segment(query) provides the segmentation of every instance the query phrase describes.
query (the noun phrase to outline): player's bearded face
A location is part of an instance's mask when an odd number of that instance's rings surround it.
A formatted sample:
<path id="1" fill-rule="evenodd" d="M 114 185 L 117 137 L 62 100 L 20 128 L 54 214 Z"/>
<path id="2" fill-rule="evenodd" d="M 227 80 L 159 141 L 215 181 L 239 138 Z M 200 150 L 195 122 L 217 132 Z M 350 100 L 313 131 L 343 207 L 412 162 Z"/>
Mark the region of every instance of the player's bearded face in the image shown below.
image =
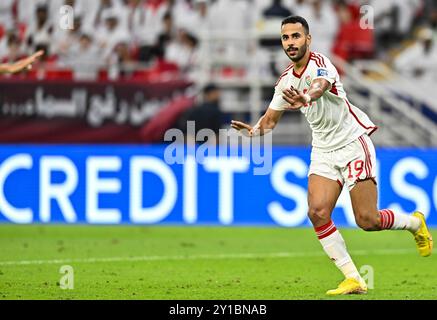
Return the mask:
<path id="1" fill-rule="evenodd" d="M 302 59 L 305 55 L 309 49 L 309 46 L 311 42 L 311 36 L 307 32 L 304 27 L 301 23 L 285 23 L 281 28 L 281 38 L 283 49 L 291 61 L 296 62 Z"/>
<path id="2" fill-rule="evenodd" d="M 287 56 L 294 62 L 296 62 L 302 59 L 306 53 L 308 49 L 308 45 L 306 40 L 301 46 L 297 46 L 296 44 L 284 47 L 284 50 Z"/>

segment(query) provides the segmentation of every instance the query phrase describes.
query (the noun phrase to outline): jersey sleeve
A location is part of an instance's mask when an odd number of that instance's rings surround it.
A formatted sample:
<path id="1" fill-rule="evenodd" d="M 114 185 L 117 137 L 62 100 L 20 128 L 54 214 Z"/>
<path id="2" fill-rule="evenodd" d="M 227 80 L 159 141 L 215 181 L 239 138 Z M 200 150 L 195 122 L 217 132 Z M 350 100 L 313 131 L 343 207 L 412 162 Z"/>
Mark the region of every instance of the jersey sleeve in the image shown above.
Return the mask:
<path id="1" fill-rule="evenodd" d="M 316 62 L 316 66 L 313 69 L 313 76 L 312 78 L 313 80 L 321 78 L 327 80 L 331 85 L 331 86 L 339 79 L 339 75 L 337 70 L 335 67 L 328 58 L 318 54 L 317 58 L 314 58 Z"/>

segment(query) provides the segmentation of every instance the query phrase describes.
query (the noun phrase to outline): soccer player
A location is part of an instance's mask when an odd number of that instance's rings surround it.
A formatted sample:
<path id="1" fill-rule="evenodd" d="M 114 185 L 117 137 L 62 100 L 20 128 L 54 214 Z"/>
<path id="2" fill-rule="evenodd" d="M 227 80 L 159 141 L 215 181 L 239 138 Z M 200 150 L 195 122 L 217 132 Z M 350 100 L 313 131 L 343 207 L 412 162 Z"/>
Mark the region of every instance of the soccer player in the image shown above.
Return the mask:
<path id="1" fill-rule="evenodd" d="M 0 73 L 16 73 L 21 71 L 25 69 L 31 69 L 33 63 L 40 57 L 44 54 L 44 51 L 39 51 L 26 58 L 20 60 L 14 63 L 8 64 L 0 64 Z"/>
<path id="2" fill-rule="evenodd" d="M 311 162 L 308 175 L 308 214 L 323 249 L 344 275 L 345 279 L 336 289 L 327 291 L 328 295 L 367 293 L 367 286 L 358 271 L 347 250 L 344 240 L 331 219 L 331 214 L 344 185 L 348 188 L 357 225 L 365 231 L 398 230 L 407 230 L 413 234 L 420 255 L 425 257 L 431 255 L 433 243 L 422 213 L 415 212 L 409 216 L 389 209 L 377 210 L 377 189 L 375 169 L 376 161 L 375 149 L 369 136 L 377 129 L 366 114 L 349 102 L 336 69 L 327 57 L 322 54 L 310 51 L 311 37 L 307 20 L 298 16 L 289 16 L 282 21 L 281 38 L 283 49 L 292 62 L 277 81 L 273 98 L 266 112 L 253 127 L 240 121 L 232 121 L 231 126 L 238 130 L 248 129 L 250 136 L 263 135 L 275 127 L 285 110 L 300 110 L 305 116 L 312 130 L 312 145 Z"/>

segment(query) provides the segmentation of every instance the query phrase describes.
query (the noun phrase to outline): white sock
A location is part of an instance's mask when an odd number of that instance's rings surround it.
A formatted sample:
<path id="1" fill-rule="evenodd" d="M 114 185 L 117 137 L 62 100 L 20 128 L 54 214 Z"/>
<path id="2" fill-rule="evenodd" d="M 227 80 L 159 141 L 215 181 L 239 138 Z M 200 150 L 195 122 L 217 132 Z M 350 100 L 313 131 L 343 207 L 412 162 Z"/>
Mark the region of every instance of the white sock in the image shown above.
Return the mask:
<path id="1" fill-rule="evenodd" d="M 346 247 L 345 242 L 339 231 L 336 228 L 331 220 L 329 223 L 321 227 L 315 228 L 316 233 L 323 248 L 326 253 L 332 261 L 333 261 L 340 271 L 344 274 L 345 278 L 354 278 L 360 281 L 362 280 L 361 276 L 358 271 L 349 254 Z"/>
<path id="2" fill-rule="evenodd" d="M 400 213 L 395 213 L 389 209 L 380 210 L 381 222 L 381 230 L 408 230 L 413 233 L 417 231 L 420 227 L 421 223 L 420 219 L 414 216 Z"/>

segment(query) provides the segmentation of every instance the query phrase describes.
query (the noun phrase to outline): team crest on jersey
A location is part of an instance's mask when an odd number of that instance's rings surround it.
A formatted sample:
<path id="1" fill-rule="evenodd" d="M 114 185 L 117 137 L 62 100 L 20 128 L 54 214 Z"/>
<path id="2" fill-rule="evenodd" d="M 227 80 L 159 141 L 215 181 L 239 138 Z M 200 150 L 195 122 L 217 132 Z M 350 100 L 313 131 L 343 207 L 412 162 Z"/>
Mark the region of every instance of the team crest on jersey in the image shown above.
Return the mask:
<path id="1" fill-rule="evenodd" d="M 311 78 L 308 74 L 305 79 L 305 83 L 309 86 L 311 85 Z"/>

